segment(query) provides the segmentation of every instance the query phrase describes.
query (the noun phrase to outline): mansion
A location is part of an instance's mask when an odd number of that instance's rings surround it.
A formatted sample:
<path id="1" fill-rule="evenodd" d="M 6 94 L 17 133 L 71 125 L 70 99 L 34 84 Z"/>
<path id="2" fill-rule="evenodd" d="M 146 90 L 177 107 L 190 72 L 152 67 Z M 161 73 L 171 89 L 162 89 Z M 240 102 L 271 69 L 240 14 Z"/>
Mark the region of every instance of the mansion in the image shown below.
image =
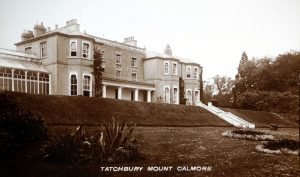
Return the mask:
<path id="1" fill-rule="evenodd" d="M 118 42 L 94 36 L 80 31 L 80 26 L 75 19 L 67 22 L 65 26 L 59 28 L 57 25 L 52 29 L 44 27 L 43 23 L 34 25 L 34 31 L 24 31 L 21 36 L 21 41 L 16 44 L 16 51 L 0 49 L 0 91 L 4 90 L 37 94 L 66 95 L 75 96 L 79 95 L 91 97 L 95 95 L 95 88 L 93 70 L 93 55 L 94 49 L 100 50 L 103 54 L 103 80 L 102 97 L 136 101 L 155 102 L 161 102 L 175 104 L 179 104 L 179 96 L 180 92 L 184 93 L 187 104 L 194 104 L 200 101 L 200 82 L 202 70 L 201 65 L 190 60 L 177 57 L 172 55 L 171 47 L 168 44 L 162 53 L 147 50 L 137 46 L 137 41 L 132 37 L 125 38 L 123 42 Z M 184 87 L 184 91 L 180 91 L 180 77 L 183 81 Z"/>

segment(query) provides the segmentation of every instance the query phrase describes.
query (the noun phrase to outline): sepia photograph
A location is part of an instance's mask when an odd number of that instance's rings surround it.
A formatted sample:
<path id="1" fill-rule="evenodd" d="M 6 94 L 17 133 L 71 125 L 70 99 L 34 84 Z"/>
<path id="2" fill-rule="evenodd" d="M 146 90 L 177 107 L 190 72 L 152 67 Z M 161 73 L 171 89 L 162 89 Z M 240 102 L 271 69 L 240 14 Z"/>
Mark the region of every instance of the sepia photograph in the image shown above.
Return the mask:
<path id="1" fill-rule="evenodd" d="M 300 177 L 300 34 L 300 0 L 25 0 L 0 0 L 0 177 L 208 177 Z"/>

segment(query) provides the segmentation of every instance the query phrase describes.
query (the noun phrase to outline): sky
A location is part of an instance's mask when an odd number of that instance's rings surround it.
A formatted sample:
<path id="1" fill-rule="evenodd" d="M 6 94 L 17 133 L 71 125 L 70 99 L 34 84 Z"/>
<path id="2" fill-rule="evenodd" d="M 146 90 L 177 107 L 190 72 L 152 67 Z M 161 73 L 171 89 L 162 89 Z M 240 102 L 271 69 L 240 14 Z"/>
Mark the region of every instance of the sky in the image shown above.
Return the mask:
<path id="1" fill-rule="evenodd" d="M 300 51 L 300 0 L 93 0 L 28 0 L 24 1 L 16 0 L 0 0 L 0 48 L 15 49 L 14 44 L 20 41 L 22 31 L 27 30 L 33 30 L 34 24 L 43 22 L 45 26 L 54 29 L 56 24 L 60 27 L 64 26 L 66 21 L 76 18 L 80 25 L 81 31 L 85 31 L 90 34 L 121 42 L 127 37 L 132 36 L 138 41 L 138 45 L 152 51 L 162 52 L 167 44 L 171 46 L 173 55 L 190 59 L 200 64 L 203 68 L 203 78 L 206 80 L 218 74 L 234 78 L 243 51 L 247 52 L 248 58 L 275 57 L 279 54 L 294 50 Z"/>

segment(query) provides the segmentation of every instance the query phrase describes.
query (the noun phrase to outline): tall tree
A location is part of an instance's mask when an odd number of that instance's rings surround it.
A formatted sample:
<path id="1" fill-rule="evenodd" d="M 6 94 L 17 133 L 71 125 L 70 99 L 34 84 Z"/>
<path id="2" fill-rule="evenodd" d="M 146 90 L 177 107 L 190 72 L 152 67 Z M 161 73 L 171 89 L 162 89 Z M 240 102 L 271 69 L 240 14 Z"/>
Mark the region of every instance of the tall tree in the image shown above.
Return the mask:
<path id="1" fill-rule="evenodd" d="M 94 50 L 94 57 L 93 68 L 93 72 L 95 79 L 95 97 L 102 97 L 102 85 L 103 75 L 104 69 L 102 63 L 103 65 L 103 53 L 99 50 L 96 47 Z"/>
<path id="2" fill-rule="evenodd" d="M 186 104 L 186 101 L 184 87 L 184 81 L 181 76 L 180 78 L 179 76 L 179 103 L 182 104 Z"/>
<path id="3" fill-rule="evenodd" d="M 202 78 L 203 73 L 203 69 L 201 66 L 199 78 L 201 79 L 199 79 L 200 85 L 200 101 L 203 102 L 204 102 L 204 96 L 203 83 L 204 85 L 203 80 L 203 76 Z"/>

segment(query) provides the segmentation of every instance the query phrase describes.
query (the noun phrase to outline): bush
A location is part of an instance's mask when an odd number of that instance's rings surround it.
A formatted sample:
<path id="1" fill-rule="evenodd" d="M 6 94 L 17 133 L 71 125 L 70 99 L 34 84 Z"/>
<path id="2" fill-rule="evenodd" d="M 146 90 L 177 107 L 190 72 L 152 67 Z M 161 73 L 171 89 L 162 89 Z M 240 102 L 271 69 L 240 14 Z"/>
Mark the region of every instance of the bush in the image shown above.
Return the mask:
<path id="1" fill-rule="evenodd" d="M 73 132 L 66 131 L 60 138 L 53 137 L 51 141 L 44 147 L 45 159 L 55 163 L 68 164 L 79 164 L 94 163 L 111 162 L 109 163 L 137 160 L 141 158 L 141 148 L 136 139 L 132 139 L 130 138 L 136 124 L 127 124 L 124 120 L 121 124 L 113 118 L 111 122 L 109 123 L 104 122 L 101 127 L 99 131 L 94 134 L 96 135 L 90 135 L 86 128 L 81 126 L 77 127 Z"/>
<path id="2" fill-rule="evenodd" d="M 287 139 L 283 139 L 281 140 L 277 140 L 269 141 L 265 143 L 264 144 L 264 148 L 272 150 L 285 149 L 287 149 L 295 151 L 299 150 L 300 145 L 299 142 L 300 141 L 291 140 Z"/>
<path id="3" fill-rule="evenodd" d="M 40 114 L 36 113 L 26 110 L 22 107 L 18 106 L 14 100 L 14 96 L 9 92 L 0 93 L 0 157 L 6 158 L 10 158 L 14 157 L 19 150 L 23 149 L 24 145 L 37 141 L 47 138 L 47 128 L 42 119 Z"/>
<path id="4" fill-rule="evenodd" d="M 262 132 L 251 130 L 246 130 L 240 129 L 238 130 L 230 130 L 223 133 L 222 132 L 222 136 L 231 137 L 229 138 L 244 139 L 248 140 L 263 141 L 272 140 L 275 138 L 271 135 L 269 135 Z"/>
<path id="5" fill-rule="evenodd" d="M 238 130 L 234 130 L 231 132 L 235 134 L 250 135 L 255 135 L 253 136 L 258 135 L 265 135 L 265 133 L 251 130 L 244 130 L 240 129 Z"/>

